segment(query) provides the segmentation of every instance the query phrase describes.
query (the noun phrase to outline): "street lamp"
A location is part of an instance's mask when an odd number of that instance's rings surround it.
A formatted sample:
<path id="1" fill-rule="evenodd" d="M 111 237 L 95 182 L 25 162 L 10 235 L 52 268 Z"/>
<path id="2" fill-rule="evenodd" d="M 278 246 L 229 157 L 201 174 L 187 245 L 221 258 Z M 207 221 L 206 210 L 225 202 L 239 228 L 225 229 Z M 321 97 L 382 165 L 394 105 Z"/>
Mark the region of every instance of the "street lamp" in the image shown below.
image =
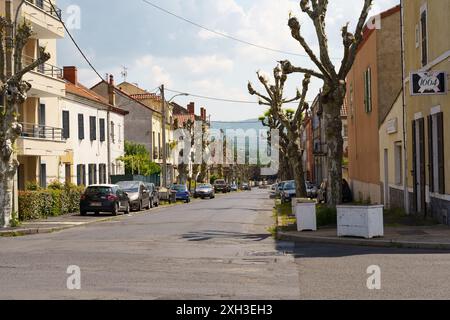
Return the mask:
<path id="1" fill-rule="evenodd" d="M 163 131 L 162 129 L 163 151 L 163 162 L 162 171 L 163 183 L 163 187 L 167 187 L 167 157 L 166 136 L 166 103 L 170 104 L 174 98 L 181 96 L 189 96 L 189 94 L 185 93 L 181 93 L 174 96 L 168 101 L 165 100 L 165 94 L 164 85 L 161 85 L 160 89 L 161 93 L 162 107 L 162 123 Z"/>

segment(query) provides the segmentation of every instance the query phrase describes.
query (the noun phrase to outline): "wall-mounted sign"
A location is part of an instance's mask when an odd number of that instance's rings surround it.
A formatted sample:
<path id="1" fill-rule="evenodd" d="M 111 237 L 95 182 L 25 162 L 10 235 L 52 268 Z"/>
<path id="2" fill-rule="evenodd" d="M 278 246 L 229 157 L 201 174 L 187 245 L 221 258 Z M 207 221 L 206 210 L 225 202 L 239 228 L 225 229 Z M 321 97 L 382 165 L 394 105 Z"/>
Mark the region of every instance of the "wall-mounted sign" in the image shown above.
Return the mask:
<path id="1" fill-rule="evenodd" d="M 412 72 L 410 81 L 411 83 L 411 95 L 430 95 L 447 94 L 447 72 L 440 72 L 432 71 L 430 72 Z"/>
<path id="2" fill-rule="evenodd" d="M 398 129 L 398 122 L 397 118 L 390 119 L 392 120 L 387 121 L 386 130 L 388 134 L 392 134 L 397 133 Z"/>

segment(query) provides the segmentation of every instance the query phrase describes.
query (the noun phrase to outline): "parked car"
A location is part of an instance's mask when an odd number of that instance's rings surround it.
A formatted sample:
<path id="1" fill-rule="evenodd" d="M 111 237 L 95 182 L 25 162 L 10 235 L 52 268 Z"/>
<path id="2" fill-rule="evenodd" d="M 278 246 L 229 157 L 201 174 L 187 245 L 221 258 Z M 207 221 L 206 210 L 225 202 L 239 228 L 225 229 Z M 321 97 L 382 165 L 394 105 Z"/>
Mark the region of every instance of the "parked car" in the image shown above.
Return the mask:
<path id="1" fill-rule="evenodd" d="M 247 191 L 251 191 L 251 187 L 250 184 L 246 183 L 243 183 L 241 189 L 242 190 Z"/>
<path id="2" fill-rule="evenodd" d="M 149 191 L 143 182 L 139 181 L 123 181 L 116 183 L 120 188 L 127 193 L 130 200 L 131 210 L 140 211 L 144 209 L 150 209 L 150 195 Z"/>
<path id="3" fill-rule="evenodd" d="M 276 192 L 278 184 L 273 184 L 271 187 L 270 193 L 270 197 L 271 199 L 276 198 Z"/>
<path id="4" fill-rule="evenodd" d="M 342 202 L 345 203 L 349 203 L 353 201 L 353 196 L 352 192 L 348 183 L 344 178 L 342 181 Z M 319 190 L 317 199 L 319 203 L 327 203 L 327 191 L 328 183 L 326 180 L 322 182 Z"/>
<path id="5" fill-rule="evenodd" d="M 231 192 L 231 188 L 229 184 L 223 179 L 219 179 L 214 182 L 214 190 L 217 194 L 219 192 L 226 193 Z"/>
<path id="6" fill-rule="evenodd" d="M 237 184 L 233 183 L 230 187 L 231 191 L 236 192 L 238 191 L 238 187 Z"/>
<path id="7" fill-rule="evenodd" d="M 184 201 L 187 203 L 191 202 L 190 201 L 190 193 L 186 185 L 173 185 L 169 188 L 172 190 L 176 191 L 176 198 L 177 202 L 179 200 Z"/>
<path id="8" fill-rule="evenodd" d="M 85 216 L 89 211 L 97 215 L 101 212 L 109 212 L 116 216 L 120 211 L 127 215 L 130 211 L 130 201 L 127 194 L 117 185 L 103 185 L 90 185 L 81 196 L 80 201 L 80 212 L 81 216 Z"/>
<path id="9" fill-rule="evenodd" d="M 161 187 L 157 187 L 156 189 L 158 193 L 159 199 L 159 201 L 165 201 L 169 203 L 170 205 L 172 202 L 176 202 L 176 195 L 177 191 L 173 190 L 168 189 L 170 188 Z"/>
<path id="10" fill-rule="evenodd" d="M 295 181 L 288 181 L 283 185 L 283 189 L 281 193 L 281 200 L 284 204 L 284 202 L 289 202 L 294 198 L 296 197 L 296 185 Z"/>
<path id="11" fill-rule="evenodd" d="M 305 183 L 306 187 L 307 197 L 311 199 L 317 198 L 318 193 L 318 189 L 316 185 L 311 182 L 308 181 Z"/>
<path id="12" fill-rule="evenodd" d="M 150 206 L 151 208 L 159 206 L 160 202 L 159 192 L 155 184 L 151 183 L 145 183 L 146 188 L 149 190 L 150 200 Z"/>
<path id="13" fill-rule="evenodd" d="M 215 196 L 214 187 L 210 184 L 201 184 L 197 186 L 194 193 L 194 198 L 201 198 L 203 199 L 208 198 L 212 199 L 216 197 Z"/>

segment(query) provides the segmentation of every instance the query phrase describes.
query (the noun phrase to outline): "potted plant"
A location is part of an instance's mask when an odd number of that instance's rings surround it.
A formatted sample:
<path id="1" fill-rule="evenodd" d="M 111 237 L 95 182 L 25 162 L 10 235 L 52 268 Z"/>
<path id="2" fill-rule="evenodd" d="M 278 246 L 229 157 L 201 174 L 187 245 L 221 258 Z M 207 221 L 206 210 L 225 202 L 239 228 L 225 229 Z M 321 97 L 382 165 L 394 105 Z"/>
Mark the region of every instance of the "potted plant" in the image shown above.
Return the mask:
<path id="1" fill-rule="evenodd" d="M 292 203 L 293 213 L 295 214 L 297 222 L 297 231 L 317 231 L 316 203 L 316 202 L 308 199 L 300 198 L 293 198 Z"/>

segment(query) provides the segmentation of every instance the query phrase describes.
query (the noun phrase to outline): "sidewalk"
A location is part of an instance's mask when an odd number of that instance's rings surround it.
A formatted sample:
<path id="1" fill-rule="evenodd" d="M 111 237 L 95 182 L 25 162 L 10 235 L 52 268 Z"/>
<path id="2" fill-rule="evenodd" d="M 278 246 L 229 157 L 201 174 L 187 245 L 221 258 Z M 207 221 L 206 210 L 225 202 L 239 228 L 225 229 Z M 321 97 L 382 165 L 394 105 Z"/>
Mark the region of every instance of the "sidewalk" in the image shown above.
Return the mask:
<path id="1" fill-rule="evenodd" d="M 278 232 L 278 240 L 311 243 L 321 243 L 343 245 L 370 246 L 377 247 L 389 247 L 406 248 L 423 249 L 450 250 L 450 227 L 440 226 L 408 227 L 410 226 L 398 227 L 385 227 L 385 236 L 382 238 L 366 239 L 343 237 L 337 237 L 337 228 L 324 228 L 314 232 L 282 231 Z"/>
<path id="2" fill-rule="evenodd" d="M 41 219 L 22 223 L 20 227 L 0 229 L 0 237 L 12 237 L 28 235 L 50 233 L 76 227 L 109 220 L 116 218 L 115 216 L 104 214 L 98 216 L 90 215 L 82 217 L 78 214 L 72 214 L 56 217 L 50 217 L 47 219 Z"/>

